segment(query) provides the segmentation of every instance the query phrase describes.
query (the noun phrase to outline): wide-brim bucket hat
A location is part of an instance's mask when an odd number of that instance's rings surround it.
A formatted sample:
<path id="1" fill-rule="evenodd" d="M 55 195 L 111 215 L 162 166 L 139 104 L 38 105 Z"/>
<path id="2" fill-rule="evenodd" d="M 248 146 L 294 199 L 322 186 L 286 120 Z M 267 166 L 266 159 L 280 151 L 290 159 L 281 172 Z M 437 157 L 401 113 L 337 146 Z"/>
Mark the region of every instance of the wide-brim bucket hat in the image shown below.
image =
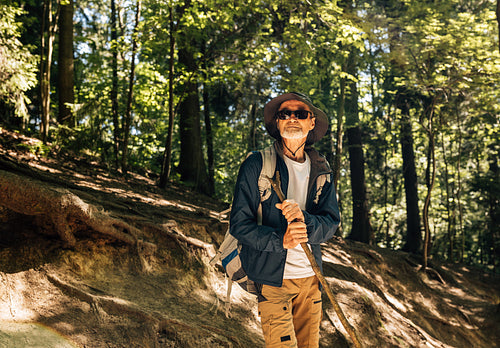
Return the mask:
<path id="1" fill-rule="evenodd" d="M 326 133 L 328 129 L 329 123 L 327 115 L 321 110 L 313 105 L 308 96 L 298 92 L 292 92 L 280 95 L 270 100 L 264 107 L 264 118 L 266 129 L 271 136 L 276 139 L 281 139 L 280 134 L 276 122 L 276 113 L 283 102 L 290 100 L 297 100 L 306 104 L 312 111 L 316 119 L 315 124 L 315 128 L 309 132 L 306 144 L 313 144 L 320 140 Z"/>

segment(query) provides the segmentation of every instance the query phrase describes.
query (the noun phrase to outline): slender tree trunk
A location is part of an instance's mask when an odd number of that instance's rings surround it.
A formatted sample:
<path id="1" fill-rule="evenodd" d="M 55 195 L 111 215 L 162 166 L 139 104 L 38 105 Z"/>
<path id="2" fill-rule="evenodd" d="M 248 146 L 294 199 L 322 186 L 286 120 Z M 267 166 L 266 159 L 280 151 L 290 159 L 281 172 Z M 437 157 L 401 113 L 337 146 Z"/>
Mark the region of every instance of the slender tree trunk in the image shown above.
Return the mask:
<path id="1" fill-rule="evenodd" d="M 461 199 L 462 188 L 461 179 L 461 165 L 462 143 L 462 136 L 460 115 L 457 110 L 458 139 L 458 150 L 457 173 L 457 202 L 459 218 L 459 232 L 461 236 L 460 261 L 460 262 L 464 262 L 465 244 L 465 232 L 463 226 L 463 215 Z"/>
<path id="2" fill-rule="evenodd" d="M 490 262 L 493 266 L 496 273 L 498 269 L 498 256 L 500 256 L 499 242 L 500 238 L 500 207 L 498 193 L 492 192 L 488 192 L 489 214 L 490 219 L 489 224 L 489 233 L 491 236 L 489 243 L 485 243 L 488 251 L 490 252 Z M 495 144 L 490 145 L 491 154 L 489 157 L 489 173 L 492 183 L 496 183 L 500 182 L 500 173 L 498 161 L 499 156 L 498 149 Z"/>
<path id="3" fill-rule="evenodd" d="M 46 27 L 48 24 L 49 13 L 51 13 L 51 0 L 44 0 L 43 7 L 41 25 L 41 43 L 40 66 L 40 95 L 41 103 L 40 130 L 41 136 L 43 141 L 46 142 L 47 137 L 48 133 L 48 128 L 49 118 L 46 105 L 47 101 L 47 77 L 46 66 L 47 62 L 46 57 L 47 42 L 46 33 Z"/>
<path id="4" fill-rule="evenodd" d="M 171 167 L 172 143 L 175 113 L 174 104 L 174 95 L 173 91 L 174 77 L 174 58 L 176 41 L 175 37 L 175 33 L 178 27 L 178 24 L 184 12 L 190 5 L 190 1 L 186 1 L 183 7 L 179 11 L 179 17 L 175 23 L 174 20 L 174 10 L 173 1 L 171 0 L 169 7 L 169 93 L 168 91 L 169 99 L 169 117 L 168 130 L 163 158 L 160 178 L 158 187 L 165 188 L 170 176 Z"/>
<path id="5" fill-rule="evenodd" d="M 380 226 L 380 229 L 382 229 L 384 224 L 386 224 L 386 229 L 385 238 L 386 248 L 391 248 L 391 239 L 389 233 L 390 231 L 388 218 L 390 213 L 388 210 L 388 202 L 389 204 L 388 198 L 389 178 L 388 171 L 389 167 L 388 162 L 388 157 L 389 147 L 386 142 L 384 150 L 384 216 L 383 221 Z M 391 133 L 390 111 L 387 116 L 384 120 L 385 124 L 386 135 L 385 136 L 388 140 Z"/>
<path id="6" fill-rule="evenodd" d="M 340 78 L 340 97 L 337 115 L 337 121 L 336 138 L 334 159 L 333 170 L 334 186 L 336 191 L 339 208 L 342 210 L 343 202 L 343 197 L 342 192 L 340 189 L 340 174 L 342 166 L 343 147 L 344 129 L 345 101 L 345 78 Z M 338 235 L 343 236 L 343 225 L 341 224 L 338 229 L 339 229 Z M 345 72 L 345 64 L 343 64 L 343 69 Z"/>
<path id="7" fill-rule="evenodd" d="M 206 82 L 203 86 L 203 92 L 204 114 L 206 137 L 207 152 L 208 172 L 208 179 L 210 187 L 215 187 L 215 168 L 213 148 L 213 136 L 210 117 L 210 113 L 209 96 L 206 84 Z"/>
<path id="8" fill-rule="evenodd" d="M 68 3 L 60 5 L 59 27 L 59 52 L 58 67 L 59 71 L 58 78 L 59 108 L 58 120 L 59 124 L 64 124 L 74 128 L 75 124 L 75 118 L 68 104 L 74 104 L 74 70 L 73 47 L 73 19 L 74 5 L 73 0 L 70 0 Z"/>
<path id="9" fill-rule="evenodd" d="M 427 264 L 428 258 L 430 241 L 429 214 L 429 209 L 431 201 L 432 194 L 432 190 L 434 185 L 435 179 L 436 166 L 435 161 L 435 145 L 433 123 L 433 109 L 429 113 L 428 127 L 426 128 L 429 138 L 428 157 L 427 172 L 426 177 L 427 189 L 427 193 L 424 205 L 423 212 L 423 218 L 425 235 L 424 242 L 423 257 L 424 269 L 427 268 Z"/>
<path id="10" fill-rule="evenodd" d="M 115 168 L 119 169 L 119 151 L 120 131 L 120 127 L 118 113 L 118 52 L 117 19 L 116 2 L 115 0 L 111 0 L 111 42 L 112 60 L 111 64 L 112 68 L 112 86 L 110 94 L 112 110 L 113 128 L 113 146 L 114 152 Z"/>
<path id="11" fill-rule="evenodd" d="M 413 146 L 413 136 L 408 103 L 404 92 L 399 92 L 396 103 L 401 111 L 401 140 L 403 163 L 403 173 L 405 189 L 407 217 L 407 226 L 406 241 L 403 250 L 416 253 L 421 252 L 422 242 L 418 201 L 417 179 L 415 163 L 415 156 Z"/>
<path id="12" fill-rule="evenodd" d="M 207 153 L 208 177 L 208 182 L 210 187 L 215 188 L 215 168 L 213 146 L 213 137 L 211 121 L 210 116 L 210 109 L 209 90 L 207 84 L 208 78 L 206 59 L 206 43 L 203 43 L 202 49 L 203 59 L 202 67 L 205 72 L 204 76 L 205 80 L 203 84 L 203 89 L 202 93 L 205 129 L 205 138 Z"/>
<path id="13" fill-rule="evenodd" d="M 175 28 L 173 17 L 173 6 L 171 1 L 169 11 L 169 30 L 170 28 L 169 37 L 169 93 L 168 91 L 169 99 L 169 115 L 168 132 L 163 157 L 162 168 L 159 185 L 161 188 L 165 188 L 167 182 L 170 175 L 171 162 L 172 142 L 174 122 L 173 92 L 174 74 L 174 64 L 175 42 L 174 30 Z"/>
<path id="14" fill-rule="evenodd" d="M 250 121 L 249 119 L 250 127 L 250 128 L 247 145 L 247 152 L 251 151 L 256 150 L 256 110 L 257 108 L 255 103 L 254 102 L 251 106 L 249 116 L 250 114 Z"/>
<path id="15" fill-rule="evenodd" d="M 335 149 L 335 162 L 333 170 L 334 170 L 334 181 L 336 192 L 338 192 L 338 185 L 340 177 L 340 169 L 342 164 L 343 144 L 343 132 L 345 108 L 345 78 L 342 77 L 340 80 L 340 97 L 338 110 L 337 117 L 336 142 Z M 345 63 L 343 68 L 345 71 Z"/>
<path id="16" fill-rule="evenodd" d="M 42 106 L 41 111 L 41 132 L 43 143 L 47 142 L 48 138 L 50 122 L 50 92 L 51 72 L 55 34 L 57 31 L 57 13 L 54 20 L 54 17 L 52 7 L 52 0 L 45 0 L 43 7 L 41 49 L 40 72 L 40 86 L 41 102 Z"/>
<path id="17" fill-rule="evenodd" d="M 500 53 L 500 0 L 497 0 L 496 12 L 496 16 L 498 24 L 498 38 L 499 40 L 498 45 L 499 51 Z"/>
<path id="18" fill-rule="evenodd" d="M 132 52 L 130 73 L 129 82 L 129 86 L 127 102 L 127 106 L 125 116 L 123 124 L 123 132 L 122 155 L 122 173 L 127 175 L 128 146 L 132 116 L 131 114 L 132 108 L 133 95 L 133 91 L 135 75 L 135 56 L 137 48 L 137 40 L 136 36 L 137 34 L 140 16 L 141 6 L 141 2 L 142 1 L 138 0 L 136 4 L 135 25 L 132 36 Z"/>
<path id="19" fill-rule="evenodd" d="M 452 197 L 450 193 L 449 173 L 448 160 L 444 136 L 442 133 L 442 144 L 443 160 L 445 167 L 445 178 L 446 198 L 446 202 L 447 218 L 448 222 L 447 225 L 448 247 L 448 259 L 452 262 L 454 261 L 454 257 L 453 253 L 454 247 L 453 221 L 453 215 L 451 204 L 452 206 Z"/>

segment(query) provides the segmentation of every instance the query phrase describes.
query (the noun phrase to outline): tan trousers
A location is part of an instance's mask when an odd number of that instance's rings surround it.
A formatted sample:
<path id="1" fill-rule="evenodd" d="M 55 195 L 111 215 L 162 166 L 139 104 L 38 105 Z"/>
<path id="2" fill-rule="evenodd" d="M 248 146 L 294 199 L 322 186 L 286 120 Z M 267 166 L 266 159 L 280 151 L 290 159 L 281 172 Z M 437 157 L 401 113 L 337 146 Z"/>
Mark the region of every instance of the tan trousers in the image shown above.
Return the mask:
<path id="1" fill-rule="evenodd" d="M 287 347 L 314 348 L 319 347 L 319 332 L 322 313 L 321 293 L 319 289 L 318 279 L 314 276 L 311 277 L 298 279 L 284 279 L 282 287 L 276 287 L 263 285 L 262 294 L 267 300 L 259 303 L 258 308 L 261 319 L 262 327 L 267 348 Z"/>

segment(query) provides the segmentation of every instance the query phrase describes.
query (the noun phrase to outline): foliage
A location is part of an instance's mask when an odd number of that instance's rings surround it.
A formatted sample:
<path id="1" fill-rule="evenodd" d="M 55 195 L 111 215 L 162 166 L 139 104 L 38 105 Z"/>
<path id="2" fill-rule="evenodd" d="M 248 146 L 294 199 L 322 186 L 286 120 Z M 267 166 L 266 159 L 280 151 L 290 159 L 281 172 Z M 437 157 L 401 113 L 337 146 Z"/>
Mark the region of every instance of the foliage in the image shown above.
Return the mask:
<path id="1" fill-rule="evenodd" d="M 35 57 L 31 54 L 29 46 L 24 46 L 19 39 L 22 31 L 21 23 L 15 19 L 23 13 L 22 9 L 2 1 L 0 4 L 0 101 L 7 110 L 0 111 L 1 114 L 10 114 L 9 109 L 13 109 L 12 115 L 19 117 L 28 118 L 28 112 L 27 106 L 30 102 L 25 92 L 36 85 L 36 66 Z"/>

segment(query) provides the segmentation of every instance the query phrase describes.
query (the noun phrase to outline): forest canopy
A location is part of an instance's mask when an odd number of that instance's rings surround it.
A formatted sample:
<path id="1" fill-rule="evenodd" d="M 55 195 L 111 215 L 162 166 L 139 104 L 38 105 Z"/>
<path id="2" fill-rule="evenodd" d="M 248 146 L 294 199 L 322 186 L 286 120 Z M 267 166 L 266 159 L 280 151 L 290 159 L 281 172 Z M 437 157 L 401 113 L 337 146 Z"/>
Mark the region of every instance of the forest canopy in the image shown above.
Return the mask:
<path id="1" fill-rule="evenodd" d="M 39 157 L 65 154 L 99 161 L 110 171 L 126 175 L 134 171 L 154 177 L 161 188 L 178 181 L 197 191 L 230 203 L 239 166 L 247 153 L 271 143 L 263 125 L 263 106 L 272 96 L 289 91 L 305 92 L 330 117 L 330 131 L 316 147 L 326 156 L 333 170 L 342 214 L 342 234 L 354 240 L 453 261 L 462 261 L 498 271 L 500 252 L 499 168 L 500 76 L 500 0 L 395 1 L 310 1 L 140 0 L 75 1 L 71 0 L 18 1 L 0 0 L 0 121 L 3 127 L 39 137 L 43 143 L 30 150 Z"/>

